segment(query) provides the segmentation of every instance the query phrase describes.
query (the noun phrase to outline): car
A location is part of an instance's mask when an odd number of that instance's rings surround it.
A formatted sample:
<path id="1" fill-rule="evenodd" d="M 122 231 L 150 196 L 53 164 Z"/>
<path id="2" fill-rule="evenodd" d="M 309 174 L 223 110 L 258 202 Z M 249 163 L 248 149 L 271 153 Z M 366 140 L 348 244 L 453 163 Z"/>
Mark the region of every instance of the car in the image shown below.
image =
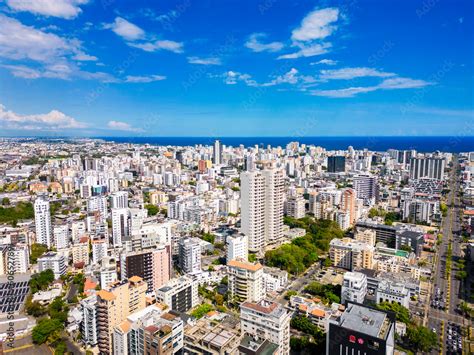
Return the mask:
<path id="1" fill-rule="evenodd" d="M 436 330 L 433 326 L 432 331 L 432 332 L 436 333 Z"/>

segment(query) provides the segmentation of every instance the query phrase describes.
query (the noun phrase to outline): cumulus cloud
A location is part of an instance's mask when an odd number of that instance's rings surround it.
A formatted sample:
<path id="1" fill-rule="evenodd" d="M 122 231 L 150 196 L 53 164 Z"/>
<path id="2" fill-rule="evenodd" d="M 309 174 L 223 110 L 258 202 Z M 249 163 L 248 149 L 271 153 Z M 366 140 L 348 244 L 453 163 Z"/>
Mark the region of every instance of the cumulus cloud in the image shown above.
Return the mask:
<path id="1" fill-rule="evenodd" d="M 200 57 L 199 57 L 194 56 L 186 58 L 188 59 L 188 63 L 192 64 L 207 65 L 221 65 L 221 59 L 217 57 L 200 58 Z"/>
<path id="2" fill-rule="evenodd" d="M 176 53 L 183 53 L 183 43 L 167 40 L 158 40 L 153 42 L 147 42 L 139 43 L 131 42 L 127 43 L 129 46 L 141 49 L 148 52 L 153 52 L 161 50 L 167 50 Z"/>
<path id="3" fill-rule="evenodd" d="M 228 71 L 223 74 L 219 76 L 224 79 L 224 83 L 228 85 L 234 85 L 238 83 L 238 82 L 242 82 L 249 86 L 258 86 L 257 82 L 256 81 L 252 79 L 251 75 L 234 71 Z"/>
<path id="4" fill-rule="evenodd" d="M 113 130 L 122 131 L 136 132 L 140 132 L 144 130 L 141 129 L 132 127 L 129 123 L 124 122 L 120 121 L 115 121 L 113 120 L 108 122 L 107 127 Z"/>
<path id="5" fill-rule="evenodd" d="M 327 53 L 331 47 L 331 43 L 316 43 L 308 45 L 300 43 L 295 43 L 293 46 L 301 48 L 296 52 L 279 56 L 277 59 L 296 59 L 302 57 L 310 57 Z"/>
<path id="6" fill-rule="evenodd" d="M 71 19 L 77 17 L 82 11 L 79 6 L 88 3 L 88 0 L 31 0 L 27 1 L 23 0 L 7 0 L 6 3 L 12 9 L 16 11 L 25 11 L 40 15 Z"/>
<path id="7" fill-rule="evenodd" d="M 331 35 L 338 27 L 334 24 L 338 19 L 339 15 L 339 10 L 336 8 L 325 8 L 323 9 L 315 10 L 309 13 L 302 21 L 299 27 L 293 30 L 292 35 L 292 39 L 295 41 L 309 41 L 323 39 Z"/>
<path id="8" fill-rule="evenodd" d="M 271 52 L 275 52 L 279 51 L 284 47 L 283 43 L 279 42 L 278 42 L 263 43 L 259 40 L 266 37 L 266 33 L 253 33 L 249 38 L 245 44 L 246 47 L 254 51 L 255 52 L 264 52 L 266 51 Z"/>
<path id="9" fill-rule="evenodd" d="M 104 28 L 113 30 L 112 31 L 116 34 L 126 40 L 131 41 L 137 40 L 143 38 L 145 35 L 145 31 L 141 29 L 141 28 L 130 22 L 121 17 L 116 17 L 114 22 L 110 24 L 105 24 Z"/>
<path id="10" fill-rule="evenodd" d="M 166 79 L 166 76 L 158 75 L 151 75 L 147 76 L 126 76 L 125 81 L 125 82 L 132 83 L 147 83 L 164 80 Z"/>
<path id="11" fill-rule="evenodd" d="M 5 128 L 10 129 L 35 130 L 43 130 L 74 129 L 85 128 L 88 126 L 84 123 L 77 120 L 57 110 L 53 110 L 48 113 L 44 114 L 22 115 L 6 109 L 4 105 L 0 104 L 0 121 Z"/>

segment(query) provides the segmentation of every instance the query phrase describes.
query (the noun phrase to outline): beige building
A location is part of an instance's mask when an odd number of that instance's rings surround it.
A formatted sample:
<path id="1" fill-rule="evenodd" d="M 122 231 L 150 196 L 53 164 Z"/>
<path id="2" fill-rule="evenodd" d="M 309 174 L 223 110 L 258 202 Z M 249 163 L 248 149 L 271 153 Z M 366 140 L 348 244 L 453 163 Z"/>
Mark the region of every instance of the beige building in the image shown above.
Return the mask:
<path id="1" fill-rule="evenodd" d="M 73 264 L 82 263 L 83 261 L 84 265 L 88 265 L 90 260 L 89 255 L 89 239 L 86 237 L 82 237 L 79 242 L 75 244 L 71 247 L 72 251 Z"/>
<path id="2" fill-rule="evenodd" d="M 353 270 L 357 268 L 373 269 L 373 263 L 375 248 L 369 244 L 349 238 L 345 238 L 341 239 L 331 239 L 329 253 L 334 266 L 350 270 Z"/>
<path id="3" fill-rule="evenodd" d="M 376 242 L 376 231 L 373 229 L 360 229 L 358 228 L 355 233 L 355 239 L 357 240 L 365 243 L 372 246 L 375 246 Z"/>
<path id="4" fill-rule="evenodd" d="M 97 294 L 97 319 L 98 341 L 99 350 L 101 354 L 111 354 L 112 350 L 112 336 L 114 327 L 121 323 L 131 314 L 145 308 L 146 304 L 145 293 L 147 289 L 147 284 L 139 276 L 133 276 L 128 281 L 112 283 L 107 290 L 100 290 Z"/>
<path id="5" fill-rule="evenodd" d="M 260 263 L 254 264 L 249 262 L 238 260 L 231 260 L 227 265 L 228 269 L 229 287 L 232 296 L 237 298 L 242 301 L 257 302 L 264 298 L 265 293 L 264 282 L 263 267 Z"/>
<path id="6" fill-rule="evenodd" d="M 149 194 L 150 203 L 154 205 L 159 205 L 164 204 L 168 202 L 168 197 L 166 193 L 161 191 L 154 191 Z"/>

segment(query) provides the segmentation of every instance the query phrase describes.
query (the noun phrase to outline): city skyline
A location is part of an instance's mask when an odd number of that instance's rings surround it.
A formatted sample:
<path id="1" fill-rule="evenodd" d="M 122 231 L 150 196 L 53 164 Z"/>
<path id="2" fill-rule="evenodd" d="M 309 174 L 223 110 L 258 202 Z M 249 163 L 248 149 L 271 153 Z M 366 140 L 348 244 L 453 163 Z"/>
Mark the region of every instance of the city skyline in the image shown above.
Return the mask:
<path id="1" fill-rule="evenodd" d="M 145 1 L 132 2 L 76 1 L 63 0 L 30 2 L 8 0 L 0 5 L 0 127 L 0 136 L 255 136 L 473 136 L 472 3 L 460 0 L 455 7 L 443 2 L 426 2 L 322 1 L 278 2 L 270 0 L 246 3 L 231 1 L 224 4 L 183 0 L 157 6 Z"/>

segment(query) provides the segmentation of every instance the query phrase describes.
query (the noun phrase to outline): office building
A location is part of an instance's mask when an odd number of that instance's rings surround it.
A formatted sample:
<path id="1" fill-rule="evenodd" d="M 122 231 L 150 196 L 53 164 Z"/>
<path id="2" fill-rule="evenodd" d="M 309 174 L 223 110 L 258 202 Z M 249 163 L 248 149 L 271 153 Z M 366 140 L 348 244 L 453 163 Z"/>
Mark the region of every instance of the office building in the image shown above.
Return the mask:
<path id="1" fill-rule="evenodd" d="M 35 200 L 34 207 L 35 222 L 36 238 L 36 243 L 46 245 L 49 249 L 54 247 L 53 238 L 49 201 L 46 200 L 46 197 L 39 197 Z"/>
<path id="2" fill-rule="evenodd" d="M 262 300 L 258 302 L 245 302 L 240 305 L 240 311 L 241 327 L 242 333 L 265 339 L 279 346 L 279 354 L 289 354 L 290 348 L 290 325 L 291 315 L 286 308 L 276 302 L 266 300 Z"/>
<path id="3" fill-rule="evenodd" d="M 343 156 L 329 156 L 327 159 L 327 172 L 332 173 L 338 173 L 345 172 L 345 162 L 346 158 Z"/>
<path id="4" fill-rule="evenodd" d="M 444 180 L 445 159 L 440 157 L 411 157 L 410 160 L 410 178 L 414 180 L 425 178 L 440 180 Z"/>
<path id="5" fill-rule="evenodd" d="M 254 264 L 249 262 L 236 260 L 232 260 L 227 263 L 228 273 L 228 287 L 232 297 L 235 297 L 242 301 L 258 302 L 265 296 L 265 288 L 263 274 L 263 267 L 260 263 Z"/>
<path id="6" fill-rule="evenodd" d="M 389 355 L 394 355 L 395 339 L 395 314 L 353 303 L 349 303 L 344 313 L 337 319 L 330 322 L 326 340 L 326 355 L 343 354 Z"/>

